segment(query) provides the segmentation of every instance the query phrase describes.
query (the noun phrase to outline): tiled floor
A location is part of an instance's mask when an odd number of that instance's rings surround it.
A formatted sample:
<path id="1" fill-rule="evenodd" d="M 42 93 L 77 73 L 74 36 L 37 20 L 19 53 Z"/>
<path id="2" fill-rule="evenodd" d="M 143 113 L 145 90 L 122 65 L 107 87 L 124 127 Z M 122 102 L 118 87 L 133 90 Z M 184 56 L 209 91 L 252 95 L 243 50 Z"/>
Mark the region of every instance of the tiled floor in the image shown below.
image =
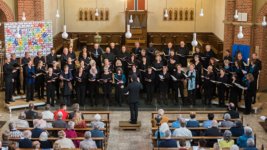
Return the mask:
<path id="1" fill-rule="evenodd" d="M 119 121 L 127 121 L 130 115 L 128 111 L 113 111 L 111 115 L 111 127 L 110 134 L 108 142 L 108 150 L 148 150 L 152 149 L 150 137 L 151 131 L 151 125 L 150 121 L 151 117 L 151 111 L 139 111 L 139 119 L 142 124 L 140 131 L 123 131 L 119 130 L 118 125 L 119 127 Z M 256 134 L 257 138 L 257 147 L 261 147 L 263 143 L 267 148 L 267 134 L 259 124 L 260 119 L 258 118 L 262 115 L 267 115 L 267 104 L 265 103 L 263 107 L 264 109 L 257 114 L 253 114 L 244 116 L 244 124 L 247 124 L 251 126 Z M 0 104 L 2 107 L 0 107 L 0 120 L 4 120 L 9 121 L 15 119 L 18 115 L 24 109 L 12 111 L 12 114 L 9 114 L 8 110 L 3 107 L 3 101 Z M 267 98 L 267 93 L 265 94 L 260 94 L 259 99 L 262 102 L 266 102 Z M 1 130 L 2 132 L 7 129 L 7 122 Z M 0 93 L 0 98 L 3 98 L 3 93 Z"/>

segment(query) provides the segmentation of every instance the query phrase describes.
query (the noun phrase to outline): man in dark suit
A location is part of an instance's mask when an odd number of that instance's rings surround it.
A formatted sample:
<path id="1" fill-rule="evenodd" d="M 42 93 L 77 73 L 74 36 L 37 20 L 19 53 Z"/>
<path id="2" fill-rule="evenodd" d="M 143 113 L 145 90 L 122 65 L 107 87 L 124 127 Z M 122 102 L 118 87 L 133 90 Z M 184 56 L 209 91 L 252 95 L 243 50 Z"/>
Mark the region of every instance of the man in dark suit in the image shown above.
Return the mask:
<path id="1" fill-rule="evenodd" d="M 46 57 L 42 56 L 42 51 L 38 51 L 37 54 L 36 58 L 35 56 L 34 59 L 34 65 L 36 68 L 38 64 L 41 60 L 44 64 L 46 63 L 45 58 Z"/>
<path id="2" fill-rule="evenodd" d="M 10 57 L 6 58 L 6 62 L 3 67 L 4 76 L 5 88 L 5 103 L 9 104 L 10 101 L 12 101 L 13 87 L 13 81 L 14 83 L 13 75 L 14 71 L 15 71 L 11 63 L 10 62 L 10 58 L 8 58 Z"/>
<path id="3" fill-rule="evenodd" d="M 140 43 L 139 42 L 135 42 L 135 47 L 131 49 L 133 50 L 131 52 L 135 54 L 136 55 L 140 55 L 142 48 L 141 50 Z"/>
<path id="4" fill-rule="evenodd" d="M 177 149 L 177 141 L 173 139 L 171 139 L 171 132 L 172 131 L 168 130 L 166 131 L 165 132 L 165 138 L 168 138 L 164 140 L 163 140 L 159 143 L 158 147 L 176 147 Z"/>
<path id="5" fill-rule="evenodd" d="M 101 48 L 97 42 L 96 44 L 95 42 L 94 47 L 91 54 L 92 54 L 92 58 L 96 61 L 97 66 L 99 67 L 103 66 L 101 64 L 101 59 L 103 52 L 102 48 Z"/>
<path id="6" fill-rule="evenodd" d="M 56 61 L 57 61 L 57 57 L 55 53 L 55 49 L 53 48 L 52 47 L 50 54 L 49 53 L 46 57 L 46 60 L 48 67 L 52 67 L 53 66 L 53 62 Z"/>
<path id="7" fill-rule="evenodd" d="M 23 91 L 25 95 L 26 93 L 26 82 L 27 72 L 26 74 L 27 70 L 28 62 L 31 60 L 29 52 L 25 52 L 25 55 L 22 59 L 22 65 L 21 63 L 23 70 Z"/>
<path id="8" fill-rule="evenodd" d="M 214 57 L 215 59 L 216 57 L 216 56 L 214 52 L 211 48 L 211 45 L 206 45 L 204 54 L 203 55 L 203 59 L 204 59 L 203 63 L 203 67 L 206 68 L 209 66 L 210 58 Z"/>
<path id="9" fill-rule="evenodd" d="M 138 79 L 136 75 L 132 75 L 131 78 L 132 82 L 126 87 L 125 92 L 125 93 L 129 93 L 129 104 L 131 116 L 130 122 L 131 124 L 135 124 L 137 123 L 138 113 L 138 105 L 140 97 L 139 98 L 140 90 L 144 89 L 143 88 L 143 85 L 141 84 L 139 79 Z"/>
<path id="10" fill-rule="evenodd" d="M 184 41 L 180 41 L 180 45 L 178 49 L 178 51 L 179 57 L 178 57 L 182 66 L 183 67 L 187 67 L 187 57 L 189 54 L 189 49 L 185 46 L 185 42 Z"/>
<path id="11" fill-rule="evenodd" d="M 111 42 L 109 48 L 110 46 L 110 50 L 112 54 L 113 53 L 116 57 L 120 54 L 120 51 L 116 46 L 114 42 Z"/>
<path id="12" fill-rule="evenodd" d="M 222 134 L 219 129 L 218 126 L 218 124 L 216 120 L 213 120 L 212 123 L 212 127 L 207 129 L 204 134 L 204 136 L 222 136 Z M 215 143 L 217 142 L 217 139 L 210 139 L 212 140 L 208 140 L 207 143 L 207 147 L 212 147 L 214 144 Z"/>

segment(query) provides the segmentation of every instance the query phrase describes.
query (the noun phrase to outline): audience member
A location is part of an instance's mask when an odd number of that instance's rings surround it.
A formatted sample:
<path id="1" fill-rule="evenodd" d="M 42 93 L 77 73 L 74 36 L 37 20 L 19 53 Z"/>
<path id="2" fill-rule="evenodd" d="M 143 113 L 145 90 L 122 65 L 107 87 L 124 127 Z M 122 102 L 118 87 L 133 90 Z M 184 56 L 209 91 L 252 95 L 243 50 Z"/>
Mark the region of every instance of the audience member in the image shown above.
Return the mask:
<path id="1" fill-rule="evenodd" d="M 226 148 L 230 148 L 233 144 L 234 146 L 234 140 L 231 139 L 232 135 L 231 131 L 227 130 L 226 129 L 223 135 L 223 139 L 218 142 L 219 146 L 221 149 Z"/>
<path id="2" fill-rule="evenodd" d="M 28 121 L 24 120 L 26 119 L 26 115 L 25 112 L 21 112 L 17 120 L 15 121 L 16 127 L 21 128 L 29 128 L 29 124 Z"/>
<path id="3" fill-rule="evenodd" d="M 75 147 L 75 146 L 72 140 L 68 138 L 66 138 L 66 135 L 64 131 L 62 130 L 58 132 L 59 139 L 54 142 L 57 143 L 58 143 L 61 149 L 65 148 L 66 149 L 74 149 Z"/>
<path id="4" fill-rule="evenodd" d="M 33 122 L 33 126 L 36 126 L 34 125 L 38 123 L 39 124 L 39 128 L 43 129 L 44 128 L 50 128 L 53 126 L 48 126 L 47 121 L 43 119 L 42 113 L 38 113 L 37 119 L 34 119 Z"/>
<path id="5" fill-rule="evenodd" d="M 66 128 L 67 126 L 66 122 L 63 120 L 62 121 L 63 113 L 62 112 L 58 112 L 57 114 L 57 118 L 56 116 L 57 120 L 55 120 L 52 124 L 53 127 L 56 128 Z"/>
<path id="6" fill-rule="evenodd" d="M 17 143 L 15 142 L 11 142 L 8 146 L 8 150 L 16 150 L 17 148 Z"/>
<path id="7" fill-rule="evenodd" d="M 160 124 L 164 123 L 168 123 L 169 119 L 168 117 L 164 115 L 164 110 L 163 109 L 159 109 L 158 112 L 158 116 L 162 117 L 161 118 Z M 154 118 L 153 122 L 153 126 L 156 126 L 156 121 Z"/>
<path id="8" fill-rule="evenodd" d="M 235 144 L 231 146 L 230 150 L 239 150 L 239 149 L 238 145 Z"/>
<path id="9" fill-rule="evenodd" d="M 94 137 L 105 137 L 104 133 L 102 132 L 104 131 L 101 131 L 99 126 L 96 124 L 94 124 L 93 129 L 91 132 L 91 136 Z M 98 148 L 101 148 L 103 143 L 101 142 L 103 141 L 96 141 L 96 144 Z"/>
<path id="10" fill-rule="evenodd" d="M 98 114 L 97 113 L 94 117 L 94 121 L 91 122 L 91 124 L 92 128 L 95 124 L 96 125 L 100 128 L 105 128 L 105 123 L 101 121 L 101 116 Z"/>
<path id="11" fill-rule="evenodd" d="M 9 125 L 9 132 L 10 130 L 9 137 L 12 138 L 21 138 L 22 136 L 22 132 L 16 129 L 16 126 L 14 122 L 10 122 Z"/>
<path id="12" fill-rule="evenodd" d="M 192 136 L 192 132 L 188 129 L 186 127 L 186 123 L 185 119 L 181 119 L 181 127 L 174 130 L 173 132 L 173 136 L 176 137 L 186 137 L 191 138 Z M 186 147 L 191 147 L 191 144 L 190 140 L 187 140 L 186 143 Z M 180 147 L 179 144 L 179 142 L 177 143 L 178 147 Z"/>
<path id="13" fill-rule="evenodd" d="M 53 147 L 52 142 L 53 141 L 48 140 L 48 133 L 46 132 L 42 132 L 39 138 L 40 146 L 41 149 L 51 149 Z"/>
<path id="14" fill-rule="evenodd" d="M 66 128 L 64 131 L 66 135 L 66 138 L 74 138 L 78 137 L 76 131 L 74 129 L 75 123 L 73 121 L 69 121 L 68 124 L 67 130 Z M 77 140 L 73 140 L 73 142 L 76 148 L 77 147 L 78 149 L 79 145 L 79 141 Z"/>
<path id="15" fill-rule="evenodd" d="M 96 149 L 97 147 L 95 141 L 94 142 L 91 138 L 91 132 L 90 131 L 86 131 L 84 135 L 85 140 L 84 138 L 84 140 L 80 142 L 80 144 L 79 148 L 82 150 Z"/>
<path id="16" fill-rule="evenodd" d="M 86 128 L 87 127 L 86 124 L 85 120 L 82 118 L 82 116 L 81 112 L 75 112 L 73 118 L 72 119 L 75 124 L 75 128 Z"/>
<path id="17" fill-rule="evenodd" d="M 187 121 L 186 126 L 191 128 L 194 127 L 199 127 L 199 121 L 196 120 L 196 113 L 194 112 L 190 112 L 190 119 Z M 191 131 L 193 136 L 198 136 L 199 134 L 199 132 L 197 131 L 191 130 L 193 131 Z"/>
<path id="18" fill-rule="evenodd" d="M 68 114 L 67 110 L 66 112 L 67 108 L 66 104 L 61 104 L 60 106 L 60 110 L 59 108 L 58 110 L 54 112 L 54 119 L 57 120 L 58 118 L 58 113 L 62 112 L 60 113 L 62 113 L 62 118 L 60 119 L 65 120 L 68 118 Z"/>
<path id="19" fill-rule="evenodd" d="M 165 134 L 165 137 L 166 139 L 160 141 L 159 145 L 157 146 L 160 147 L 177 147 L 177 141 L 173 139 L 171 139 L 171 131 L 170 130 L 166 130 L 164 134 Z"/>
<path id="20" fill-rule="evenodd" d="M 207 145 L 207 141 L 204 139 L 200 139 L 198 142 L 198 150 L 200 150 L 205 149 Z"/>
<path id="21" fill-rule="evenodd" d="M 4 131 L 6 132 L 2 133 L 2 147 L 7 148 L 8 148 L 8 145 L 12 142 L 9 140 L 9 136 L 10 132 L 8 131 Z"/>
<path id="22" fill-rule="evenodd" d="M 173 122 L 171 127 L 174 128 L 180 128 L 181 124 L 180 126 L 180 119 L 181 118 L 177 117 L 176 121 Z"/>
<path id="23" fill-rule="evenodd" d="M 33 150 L 39 150 L 40 148 L 40 142 L 39 141 L 35 141 L 33 142 L 32 143 L 33 148 L 32 146 Z"/>
<path id="24" fill-rule="evenodd" d="M 230 130 L 233 136 L 236 137 L 242 136 L 244 133 L 244 127 L 241 121 L 239 120 L 238 120 L 235 122 L 235 126 L 231 127 Z"/>
<path id="25" fill-rule="evenodd" d="M 230 115 L 232 119 L 236 119 L 239 118 L 239 113 L 236 108 L 234 103 L 230 103 L 228 107 L 228 112 Z"/>
<path id="26" fill-rule="evenodd" d="M 54 118 L 54 114 L 50 109 L 51 105 L 50 107 L 50 104 L 46 104 L 45 109 L 46 110 L 42 112 L 42 119 L 49 120 L 53 120 Z"/>
<path id="27" fill-rule="evenodd" d="M 165 122 L 161 124 L 159 128 L 159 136 L 161 137 L 165 137 L 165 132 L 168 130 L 170 130 L 169 127 L 168 123 Z M 154 136 L 157 137 L 158 135 L 158 131 L 156 131 Z"/>
<path id="28" fill-rule="evenodd" d="M 249 138 L 247 141 L 247 147 L 244 148 L 244 150 L 259 150 L 255 147 L 255 143 L 253 138 Z"/>
<path id="29" fill-rule="evenodd" d="M 247 140 L 250 138 L 254 139 L 253 134 L 252 128 L 248 126 L 247 125 L 244 129 L 244 134 L 237 139 L 237 144 L 240 148 L 244 148 L 247 147 Z"/>
<path id="30" fill-rule="evenodd" d="M 181 139 L 180 141 L 179 139 L 179 144 L 180 146 L 178 150 L 188 150 L 188 147 L 186 147 L 186 140 L 185 139 Z"/>
<path id="31" fill-rule="evenodd" d="M 209 128 L 205 131 L 204 136 L 221 136 L 221 133 L 218 127 L 218 124 L 216 120 L 213 120 L 211 126 L 211 128 Z M 207 147 L 213 147 L 214 143 L 218 142 L 217 141 L 217 139 L 211 139 L 207 141 Z"/>
<path id="32" fill-rule="evenodd" d="M 31 135 L 32 137 L 31 132 L 30 130 L 25 130 L 23 133 L 23 138 L 18 141 L 19 145 L 19 148 L 32 148 L 32 146 Z"/>
<path id="33" fill-rule="evenodd" d="M 39 138 L 42 132 L 44 132 L 44 130 L 40 127 L 42 126 L 42 122 L 38 120 L 34 122 L 34 129 L 32 129 L 32 138 Z"/>
<path id="34" fill-rule="evenodd" d="M 29 105 L 29 110 L 25 111 L 26 117 L 26 119 L 36 119 L 38 114 L 36 113 L 38 112 L 34 111 L 34 105 L 35 104 L 31 103 Z M 33 127 L 33 125 L 32 121 L 28 121 L 30 127 Z"/>
<path id="35" fill-rule="evenodd" d="M 225 115 L 224 113 L 224 119 L 225 120 L 221 121 L 220 126 L 223 127 L 229 127 L 230 128 L 234 126 L 235 124 L 231 121 L 231 117 L 230 114 L 226 113 Z"/>
<path id="36" fill-rule="evenodd" d="M 209 113 L 208 116 L 208 120 L 204 121 L 203 123 L 203 127 L 208 128 L 210 128 L 212 124 L 214 118 L 214 114 L 213 113 Z"/>
<path id="37" fill-rule="evenodd" d="M 59 143 L 54 143 L 53 146 L 53 150 L 61 150 L 61 147 Z"/>
<path id="38" fill-rule="evenodd" d="M 84 117 L 82 113 L 80 112 L 80 108 L 78 103 L 75 103 L 75 105 L 74 103 L 72 107 L 73 111 L 74 112 L 69 113 L 68 119 L 69 117 L 69 119 L 73 119 L 73 118 L 75 115 L 75 113 L 80 113 L 81 114 L 81 118 L 84 119 Z"/>

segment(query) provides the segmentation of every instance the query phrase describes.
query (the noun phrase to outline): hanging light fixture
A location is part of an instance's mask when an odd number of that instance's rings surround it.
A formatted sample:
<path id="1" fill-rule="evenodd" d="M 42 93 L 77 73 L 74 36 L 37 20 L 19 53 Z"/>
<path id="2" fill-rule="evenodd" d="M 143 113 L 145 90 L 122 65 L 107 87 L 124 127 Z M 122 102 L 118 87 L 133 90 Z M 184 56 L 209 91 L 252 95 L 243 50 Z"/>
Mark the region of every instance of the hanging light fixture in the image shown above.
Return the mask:
<path id="1" fill-rule="evenodd" d="M 197 39 L 196 28 L 196 0 L 195 1 L 195 17 L 194 28 L 193 39 L 191 43 L 192 46 L 195 47 L 198 45 Z"/>
<path id="2" fill-rule="evenodd" d="M 267 16 L 263 16 L 262 26 L 267 26 L 266 17 Z"/>
<path id="3" fill-rule="evenodd" d="M 96 4 L 95 15 L 97 18 L 99 15 L 99 11 L 97 7 L 98 5 L 97 0 L 96 0 Z"/>
<path id="4" fill-rule="evenodd" d="M 17 29 L 15 36 L 18 40 L 19 39 L 21 38 L 20 32 L 20 28 L 18 24 Z"/>
<path id="5" fill-rule="evenodd" d="M 130 25 L 128 23 L 127 28 L 127 32 L 125 34 L 126 39 L 127 38 L 131 38 L 132 37 L 132 33 L 130 31 Z"/>
<path id="6" fill-rule="evenodd" d="M 164 17 L 167 18 L 168 18 L 169 15 L 168 14 L 167 4 L 167 0 L 166 1 L 166 7 L 164 11 Z"/>
<path id="7" fill-rule="evenodd" d="M 235 10 L 234 19 L 238 19 L 238 10 Z"/>
<path id="8" fill-rule="evenodd" d="M 238 36 L 237 34 L 238 39 L 242 39 L 244 36 L 243 31 L 243 27 L 241 26 L 239 26 L 239 31 Z"/>
<path id="9" fill-rule="evenodd" d="M 26 21 L 26 16 L 24 10 L 24 3 L 22 3 L 23 10 L 22 15 L 22 21 Z"/>
<path id="10" fill-rule="evenodd" d="M 63 39 L 67 39 L 68 37 L 67 28 L 65 18 L 66 20 L 65 14 L 66 10 L 65 9 L 65 0 L 63 0 L 64 8 L 64 23 L 62 37 Z"/>
<path id="11" fill-rule="evenodd" d="M 59 7 L 59 0 L 57 0 L 57 5 L 56 18 L 60 18 Z"/>
<path id="12" fill-rule="evenodd" d="M 130 15 L 129 23 L 131 23 L 129 24 L 133 23 L 133 17 L 134 16 Z"/>
<path id="13" fill-rule="evenodd" d="M 201 1 L 201 5 L 200 14 L 199 14 L 202 18 L 204 16 L 204 12 L 202 0 Z"/>

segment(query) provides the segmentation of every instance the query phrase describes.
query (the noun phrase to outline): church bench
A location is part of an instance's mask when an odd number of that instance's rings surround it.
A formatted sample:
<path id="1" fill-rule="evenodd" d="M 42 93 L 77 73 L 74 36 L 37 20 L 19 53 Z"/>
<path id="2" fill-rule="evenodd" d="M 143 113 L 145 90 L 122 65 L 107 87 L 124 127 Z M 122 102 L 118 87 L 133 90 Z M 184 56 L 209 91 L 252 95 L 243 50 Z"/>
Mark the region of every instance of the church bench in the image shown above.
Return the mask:
<path id="1" fill-rule="evenodd" d="M 196 120 L 200 122 L 200 123 L 205 121 L 209 119 L 207 118 L 196 118 Z M 235 119 L 229 119 L 234 122 L 239 120 L 239 121 L 243 122 L 243 117 Z M 177 121 L 177 119 L 169 119 L 168 123 L 171 123 Z M 221 118 L 215 118 L 214 120 L 218 121 L 219 122 L 225 120 Z M 151 119 L 151 120 L 152 124 L 155 120 L 155 118 Z M 182 116 L 181 116 L 180 118 L 186 118 Z"/>
<path id="2" fill-rule="evenodd" d="M 165 111 L 164 115 L 165 113 L 165 115 L 170 114 L 178 114 L 176 115 L 184 114 L 188 114 L 188 116 L 191 112 L 195 112 L 197 114 L 195 115 L 202 114 L 206 114 L 210 113 L 217 114 L 224 114 L 228 112 L 226 111 Z M 153 113 L 152 111 L 151 118 L 155 118 L 158 113 L 159 112 L 154 111 Z"/>

